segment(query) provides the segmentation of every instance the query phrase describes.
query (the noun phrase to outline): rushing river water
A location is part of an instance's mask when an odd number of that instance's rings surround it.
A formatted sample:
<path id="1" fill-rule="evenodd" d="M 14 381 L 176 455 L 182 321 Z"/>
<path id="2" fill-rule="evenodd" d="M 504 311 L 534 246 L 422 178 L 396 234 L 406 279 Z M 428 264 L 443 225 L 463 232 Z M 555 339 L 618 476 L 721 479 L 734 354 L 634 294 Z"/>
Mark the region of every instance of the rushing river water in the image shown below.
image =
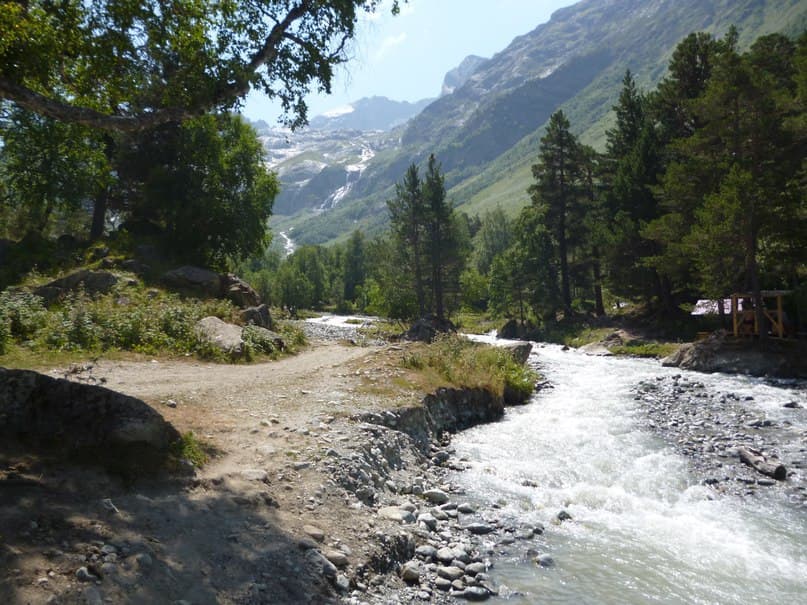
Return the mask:
<path id="1" fill-rule="evenodd" d="M 515 591 L 508 603 L 619 604 L 627 603 L 702 604 L 807 604 L 807 511 L 789 502 L 783 491 L 774 486 L 749 497 L 716 493 L 692 472 L 689 462 L 660 437 L 644 430 L 642 403 L 633 396 L 637 382 L 682 371 L 662 368 L 655 361 L 594 357 L 548 345 L 535 348 L 531 358 L 555 388 L 540 391 L 528 406 L 509 409 L 504 421 L 467 430 L 452 440 L 459 456 L 468 458 L 470 468 L 455 478 L 469 493 L 499 508 L 498 515 L 526 524 L 543 523 L 547 531 L 529 544 L 497 545 L 493 579 Z M 807 393 L 802 386 L 775 387 L 750 378 L 713 375 L 696 375 L 709 388 L 753 395 L 760 413 L 777 419 L 785 402 L 796 400 L 807 408 Z M 526 547 L 551 555 L 554 566 L 538 567 Z M 805 409 L 789 418 L 807 429 Z M 568 511 L 574 520 L 560 523 L 554 519 L 560 510 Z"/>

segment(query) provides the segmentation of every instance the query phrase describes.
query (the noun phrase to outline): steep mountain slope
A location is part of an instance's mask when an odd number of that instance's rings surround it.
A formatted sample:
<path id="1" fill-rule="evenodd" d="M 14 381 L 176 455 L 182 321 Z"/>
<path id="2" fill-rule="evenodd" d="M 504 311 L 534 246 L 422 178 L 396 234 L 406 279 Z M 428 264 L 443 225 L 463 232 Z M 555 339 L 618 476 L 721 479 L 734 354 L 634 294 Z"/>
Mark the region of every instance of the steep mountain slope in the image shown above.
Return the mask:
<path id="1" fill-rule="evenodd" d="M 555 12 L 549 22 L 514 40 L 506 49 L 472 69 L 466 82 L 432 103 L 400 129 L 392 133 L 387 145 L 368 161 L 335 210 L 312 216 L 297 215 L 292 221 L 296 226 L 295 236 L 302 242 L 321 242 L 334 239 L 359 226 L 371 231 L 384 223 L 386 199 L 410 162 L 422 163 L 431 151 L 437 154 L 446 173 L 449 194 L 460 208 L 478 212 L 498 202 L 514 209 L 526 203 L 529 167 L 534 160 L 544 123 L 559 106 L 564 108 L 574 128 L 588 142 L 599 145 L 625 69 L 631 68 L 641 86 L 651 88 L 662 78 L 672 51 L 680 40 L 692 31 L 708 31 L 721 36 L 733 23 L 738 29 L 743 47 L 762 34 L 778 31 L 793 34 L 804 30 L 807 20 L 807 0 L 586 0 Z"/>

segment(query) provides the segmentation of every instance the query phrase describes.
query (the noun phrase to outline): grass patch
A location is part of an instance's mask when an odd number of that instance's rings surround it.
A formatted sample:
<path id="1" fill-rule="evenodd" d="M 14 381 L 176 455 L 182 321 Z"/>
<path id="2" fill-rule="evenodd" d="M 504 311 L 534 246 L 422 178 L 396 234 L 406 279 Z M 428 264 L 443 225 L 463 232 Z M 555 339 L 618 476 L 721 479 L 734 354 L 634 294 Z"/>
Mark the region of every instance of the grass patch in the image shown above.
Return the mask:
<path id="1" fill-rule="evenodd" d="M 473 334 L 487 334 L 494 330 L 497 330 L 504 324 L 503 320 L 494 319 L 482 312 L 466 311 L 461 311 L 456 318 L 456 324 L 458 329 L 463 332 Z"/>
<path id="2" fill-rule="evenodd" d="M 673 343 L 668 343 L 645 342 L 641 343 L 628 343 L 609 347 L 609 351 L 616 355 L 622 355 L 635 357 L 656 358 L 662 358 L 670 355 L 677 351 L 680 345 Z"/>
<path id="3" fill-rule="evenodd" d="M 440 387 L 471 388 L 483 388 L 498 397 L 504 397 L 506 392 L 527 397 L 533 392 L 535 383 L 539 378 L 538 374 L 528 367 L 518 363 L 508 349 L 473 342 L 456 335 L 445 335 L 429 345 L 421 344 L 415 345 L 403 355 L 401 365 L 414 373 L 413 382 L 428 393 Z"/>
<path id="4" fill-rule="evenodd" d="M 184 460 L 191 463 L 196 467 L 202 467 L 209 461 L 212 448 L 205 446 L 191 431 L 182 435 L 180 439 L 173 445 L 172 456 L 177 462 Z"/>

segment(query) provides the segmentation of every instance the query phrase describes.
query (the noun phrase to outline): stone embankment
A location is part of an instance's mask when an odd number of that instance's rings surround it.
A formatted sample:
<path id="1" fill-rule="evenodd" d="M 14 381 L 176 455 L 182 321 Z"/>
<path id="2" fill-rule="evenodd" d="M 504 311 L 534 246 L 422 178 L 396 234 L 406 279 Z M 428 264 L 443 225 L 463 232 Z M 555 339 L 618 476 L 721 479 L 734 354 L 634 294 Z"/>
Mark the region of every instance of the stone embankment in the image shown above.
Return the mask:
<path id="1" fill-rule="evenodd" d="M 704 383 L 676 375 L 671 377 L 657 377 L 655 381 L 645 381 L 639 385 L 635 396 L 646 413 L 648 427 L 674 445 L 677 450 L 689 458 L 693 467 L 704 483 L 717 491 L 748 496 L 766 490 L 778 490 L 794 504 L 807 510 L 807 431 L 798 429 L 793 421 L 801 419 L 798 425 L 804 426 L 803 415 L 807 413 L 797 402 L 782 403 L 782 412 L 775 420 L 767 417 L 754 403 L 753 396 L 727 392 L 713 392 Z M 759 472 L 741 460 L 742 450 L 755 452 L 774 465 L 784 465 L 787 477 L 781 481 Z"/>
<path id="2" fill-rule="evenodd" d="M 451 432 L 500 418 L 504 412 L 501 401 L 482 390 L 443 389 L 425 398 L 420 406 L 367 414 L 354 418 L 362 437 L 337 443 L 326 451 L 328 472 L 342 488 L 353 494 L 368 510 L 374 528 L 377 548 L 372 556 L 351 570 L 346 585 L 351 589 L 344 602 L 353 604 L 374 603 L 452 602 L 455 598 L 480 602 L 500 593 L 489 577 L 488 571 L 494 563 L 495 544 L 509 544 L 517 540 L 532 541 L 544 531 L 540 525 L 517 525 L 499 520 L 494 510 L 477 510 L 449 480 L 449 471 L 463 470 L 463 463 L 455 458 L 450 443 Z M 545 556 L 541 562 L 552 562 Z"/>

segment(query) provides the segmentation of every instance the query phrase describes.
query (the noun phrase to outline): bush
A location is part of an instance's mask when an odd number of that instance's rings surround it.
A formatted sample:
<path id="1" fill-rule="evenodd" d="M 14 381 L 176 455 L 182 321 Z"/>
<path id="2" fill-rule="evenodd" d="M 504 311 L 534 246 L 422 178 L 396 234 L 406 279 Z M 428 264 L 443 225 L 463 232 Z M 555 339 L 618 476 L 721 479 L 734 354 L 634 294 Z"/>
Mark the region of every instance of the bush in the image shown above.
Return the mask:
<path id="1" fill-rule="evenodd" d="M 5 290 L 0 295 L 0 314 L 8 324 L 8 338 L 13 337 L 19 340 L 23 341 L 32 339 L 45 323 L 47 319 L 48 313 L 41 298 L 29 292 L 21 290 Z"/>
<path id="2" fill-rule="evenodd" d="M 277 348 L 274 339 L 265 331 L 252 325 L 244 327 L 241 335 L 245 345 L 245 358 L 252 359 L 255 354 L 260 354 L 272 356 L 277 356 L 280 352 Z"/>

